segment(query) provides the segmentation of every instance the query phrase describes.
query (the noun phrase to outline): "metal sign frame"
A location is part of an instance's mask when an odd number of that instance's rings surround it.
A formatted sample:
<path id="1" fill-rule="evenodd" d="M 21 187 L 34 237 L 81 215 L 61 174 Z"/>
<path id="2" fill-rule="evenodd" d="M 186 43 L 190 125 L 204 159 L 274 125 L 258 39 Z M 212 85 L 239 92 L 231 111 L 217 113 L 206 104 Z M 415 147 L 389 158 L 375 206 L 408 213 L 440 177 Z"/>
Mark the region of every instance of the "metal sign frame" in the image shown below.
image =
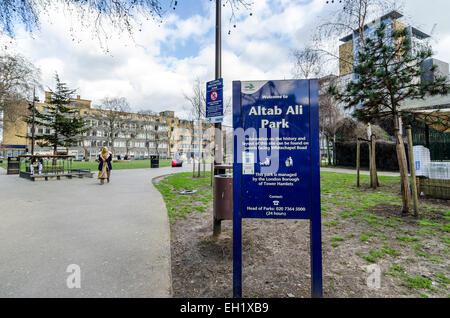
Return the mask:
<path id="1" fill-rule="evenodd" d="M 309 118 L 303 117 L 303 121 L 308 120 L 309 130 L 309 149 L 310 161 L 309 171 L 310 207 L 311 211 L 307 216 L 299 217 L 298 219 L 310 219 L 310 246 L 311 268 L 311 296 L 315 298 L 322 297 L 322 257 L 321 224 L 320 181 L 319 120 L 319 112 L 318 97 L 319 87 L 318 80 L 293 80 L 289 81 L 267 81 L 274 85 L 284 82 L 295 88 L 297 84 L 305 85 L 307 81 L 309 105 L 302 105 L 308 107 Z M 243 198 L 244 192 L 242 179 L 243 173 L 243 164 L 242 158 L 237 157 L 241 155 L 236 150 L 239 142 L 235 136 L 234 142 L 233 187 L 233 297 L 238 298 L 242 298 L 242 238 Z M 233 126 L 235 130 L 239 128 L 244 128 L 245 119 L 245 115 L 242 110 L 242 81 L 233 81 Z M 276 93 L 295 94 L 295 91 L 279 92 Z M 293 219 L 293 216 L 287 218 Z"/>

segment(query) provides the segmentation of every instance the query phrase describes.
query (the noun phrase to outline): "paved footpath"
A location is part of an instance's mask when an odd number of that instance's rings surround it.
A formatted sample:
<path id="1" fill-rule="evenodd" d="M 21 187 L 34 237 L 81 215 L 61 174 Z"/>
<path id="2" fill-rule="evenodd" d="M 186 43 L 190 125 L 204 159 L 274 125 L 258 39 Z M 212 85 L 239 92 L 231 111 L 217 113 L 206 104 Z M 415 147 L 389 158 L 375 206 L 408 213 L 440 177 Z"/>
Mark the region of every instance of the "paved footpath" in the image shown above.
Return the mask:
<path id="1" fill-rule="evenodd" d="M 96 178 L 41 181 L 32 182 L 17 176 L 0 175 L 0 297 L 171 297 L 170 232 L 166 207 L 160 194 L 151 184 L 152 178 L 161 175 L 192 170 L 188 166 L 183 168 L 172 168 L 125 170 L 112 171 L 111 183 L 101 186 Z M 66 281 L 73 272 L 65 272 L 70 264 L 78 265 L 81 272 L 81 288 L 68 288 Z"/>

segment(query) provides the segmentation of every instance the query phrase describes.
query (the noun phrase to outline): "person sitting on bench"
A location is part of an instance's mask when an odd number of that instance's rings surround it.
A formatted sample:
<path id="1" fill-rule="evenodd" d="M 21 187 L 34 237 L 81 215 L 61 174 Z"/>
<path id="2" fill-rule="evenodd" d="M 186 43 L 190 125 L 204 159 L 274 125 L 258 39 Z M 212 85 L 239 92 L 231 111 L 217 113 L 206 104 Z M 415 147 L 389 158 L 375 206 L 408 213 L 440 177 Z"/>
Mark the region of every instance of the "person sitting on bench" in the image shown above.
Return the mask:
<path id="1" fill-rule="evenodd" d="M 34 174 L 34 171 L 37 166 L 38 169 L 38 174 L 41 174 L 42 172 L 43 162 L 42 158 L 33 157 L 31 161 L 30 170 L 31 174 Z"/>

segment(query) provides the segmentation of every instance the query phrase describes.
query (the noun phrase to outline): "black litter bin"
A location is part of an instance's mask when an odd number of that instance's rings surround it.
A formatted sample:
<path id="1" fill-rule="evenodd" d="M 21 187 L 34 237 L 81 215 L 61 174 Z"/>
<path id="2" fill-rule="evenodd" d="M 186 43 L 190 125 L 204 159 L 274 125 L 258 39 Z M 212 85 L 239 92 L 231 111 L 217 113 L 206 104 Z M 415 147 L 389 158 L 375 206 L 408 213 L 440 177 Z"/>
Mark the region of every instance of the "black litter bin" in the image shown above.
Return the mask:
<path id="1" fill-rule="evenodd" d="M 151 155 L 150 158 L 150 162 L 151 168 L 159 168 L 159 156 L 155 155 Z"/>
<path id="2" fill-rule="evenodd" d="M 19 174 L 20 168 L 20 159 L 17 157 L 8 157 L 7 166 L 7 173 L 8 175 Z"/>
<path id="3" fill-rule="evenodd" d="M 233 174 L 229 173 L 230 174 L 222 174 L 214 176 L 215 183 L 214 196 L 215 197 L 213 211 L 214 219 L 219 220 L 233 220 Z"/>

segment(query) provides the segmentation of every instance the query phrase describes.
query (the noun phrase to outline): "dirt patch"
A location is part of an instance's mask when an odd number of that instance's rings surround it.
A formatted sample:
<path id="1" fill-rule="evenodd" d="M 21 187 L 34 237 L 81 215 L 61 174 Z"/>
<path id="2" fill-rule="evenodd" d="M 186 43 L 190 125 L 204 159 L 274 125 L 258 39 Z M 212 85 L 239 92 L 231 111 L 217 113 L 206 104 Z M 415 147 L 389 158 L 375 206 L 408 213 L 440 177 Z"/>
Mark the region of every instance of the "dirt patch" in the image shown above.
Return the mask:
<path id="1" fill-rule="evenodd" d="M 426 203 L 434 204 L 430 209 L 421 209 L 421 219 L 430 219 L 445 222 L 445 213 L 442 207 L 444 207 L 444 200 L 434 200 L 422 199 L 421 202 Z M 384 217 L 388 219 L 392 218 L 396 219 L 399 218 L 398 214 L 399 208 L 398 206 L 386 203 L 382 203 L 375 206 L 367 210 L 367 212 L 379 216 Z M 409 216 L 404 217 L 400 213 L 400 217 L 406 222 L 410 222 L 417 223 L 417 218 Z"/>
<path id="2" fill-rule="evenodd" d="M 411 216 L 401 218 L 400 207 L 396 204 L 380 203 L 356 213 L 338 205 L 323 209 L 323 286 L 324 297 L 446 297 L 450 295 L 448 278 L 450 273 L 449 261 L 448 218 L 449 205 L 447 201 L 440 202 L 421 200 L 426 207 L 419 220 Z M 310 297 L 309 221 L 300 220 L 281 220 L 243 219 L 243 297 Z M 222 221 L 222 234 L 218 240 L 212 239 L 212 208 L 209 202 L 205 212 L 195 211 L 184 218 L 178 217 L 172 218 L 171 232 L 172 274 L 174 297 L 232 297 L 232 221 Z M 369 288 L 367 282 L 369 275 L 367 266 L 376 264 L 381 272 L 380 287 Z M 387 188 L 386 192 L 391 195 L 393 189 Z"/>

